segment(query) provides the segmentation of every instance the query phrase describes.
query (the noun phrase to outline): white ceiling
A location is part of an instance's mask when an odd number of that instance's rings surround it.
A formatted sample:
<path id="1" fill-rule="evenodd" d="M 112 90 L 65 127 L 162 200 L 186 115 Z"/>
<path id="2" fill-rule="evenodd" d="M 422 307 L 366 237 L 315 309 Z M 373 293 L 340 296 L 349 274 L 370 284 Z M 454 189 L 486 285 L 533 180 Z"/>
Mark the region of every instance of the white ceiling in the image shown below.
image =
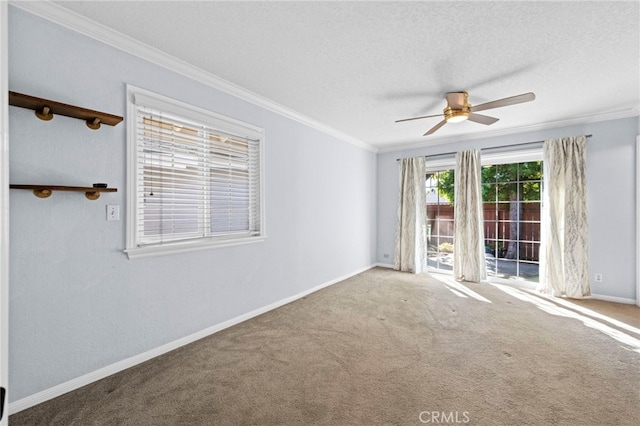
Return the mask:
<path id="1" fill-rule="evenodd" d="M 638 115 L 640 100 L 640 2 L 482 2 L 478 1 L 420 2 L 308 2 L 126 1 L 56 1 L 55 3 L 160 50 L 330 128 L 382 150 L 441 142 L 455 137 L 466 138 Z M 491 126 L 468 122 L 447 124 L 432 136 L 421 135 L 441 119 L 435 118 L 395 124 L 397 119 L 443 112 L 445 92 L 467 90 L 471 105 L 532 91 L 536 94 L 536 101 L 482 112 L 501 119 Z"/>

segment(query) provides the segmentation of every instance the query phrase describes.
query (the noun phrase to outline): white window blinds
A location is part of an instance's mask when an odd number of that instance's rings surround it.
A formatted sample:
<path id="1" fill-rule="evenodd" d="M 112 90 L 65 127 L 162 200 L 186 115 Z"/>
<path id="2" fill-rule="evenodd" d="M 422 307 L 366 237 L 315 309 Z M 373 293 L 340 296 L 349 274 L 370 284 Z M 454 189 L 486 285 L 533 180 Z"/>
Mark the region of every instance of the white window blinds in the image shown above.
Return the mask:
<path id="1" fill-rule="evenodd" d="M 135 246 L 140 247 L 207 240 L 216 242 L 261 236 L 260 135 L 249 132 L 229 131 L 229 126 L 234 130 L 243 130 L 231 123 L 223 130 L 224 124 L 217 126 L 211 124 L 211 119 L 197 121 L 198 114 L 177 114 L 149 104 L 146 97 L 136 96 L 135 111 L 135 191 L 137 195 L 135 201 Z M 196 115 L 194 119 L 186 115 Z"/>

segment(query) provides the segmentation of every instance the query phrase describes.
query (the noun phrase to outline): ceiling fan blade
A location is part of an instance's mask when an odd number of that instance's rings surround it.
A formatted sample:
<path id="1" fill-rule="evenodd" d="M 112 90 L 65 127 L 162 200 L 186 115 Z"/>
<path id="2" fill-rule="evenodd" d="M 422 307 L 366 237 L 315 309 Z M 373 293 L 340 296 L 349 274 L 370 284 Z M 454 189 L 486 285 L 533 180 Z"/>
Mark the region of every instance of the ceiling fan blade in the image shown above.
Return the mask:
<path id="1" fill-rule="evenodd" d="M 471 112 L 467 118 L 470 122 L 471 121 L 487 125 L 490 125 L 498 121 L 500 119 L 484 115 L 472 113 Z"/>
<path id="2" fill-rule="evenodd" d="M 447 121 L 445 120 L 443 120 L 437 124 L 425 133 L 423 136 L 425 136 L 429 135 L 433 133 L 443 126 L 443 125 L 447 123 Z"/>
<path id="3" fill-rule="evenodd" d="M 464 92 L 448 92 L 446 95 L 447 102 L 449 107 L 453 109 L 461 109 L 465 104 L 465 99 L 468 93 Z"/>
<path id="4" fill-rule="evenodd" d="M 489 109 L 502 107 L 516 104 L 526 102 L 533 101 L 535 98 L 535 94 L 532 92 L 528 92 L 528 93 L 501 99 L 470 107 L 471 112 L 475 112 Z"/>
<path id="5" fill-rule="evenodd" d="M 422 116 L 410 118 L 402 119 L 394 121 L 397 123 L 406 121 L 422 119 L 436 117 L 440 116 L 444 116 L 444 114 L 435 114 L 437 115 L 432 115 Z"/>

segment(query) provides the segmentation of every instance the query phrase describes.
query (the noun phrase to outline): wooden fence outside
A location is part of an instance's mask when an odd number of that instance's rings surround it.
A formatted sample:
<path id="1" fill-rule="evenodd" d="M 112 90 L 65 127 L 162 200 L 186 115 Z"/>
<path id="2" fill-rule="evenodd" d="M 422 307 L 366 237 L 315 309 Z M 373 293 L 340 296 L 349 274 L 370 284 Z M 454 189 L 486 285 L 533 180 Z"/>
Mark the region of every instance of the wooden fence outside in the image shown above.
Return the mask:
<path id="1" fill-rule="evenodd" d="M 510 241 L 520 241 L 519 248 L 519 259 L 537 261 L 539 257 L 540 227 L 540 202 L 520 202 L 519 222 L 510 222 L 510 215 L 511 203 L 485 203 L 483 207 L 485 239 L 487 250 L 500 257 L 504 256 Z M 427 214 L 428 234 L 431 246 L 437 240 L 439 245 L 443 242 L 453 243 L 454 231 L 454 207 L 450 204 L 427 204 Z"/>

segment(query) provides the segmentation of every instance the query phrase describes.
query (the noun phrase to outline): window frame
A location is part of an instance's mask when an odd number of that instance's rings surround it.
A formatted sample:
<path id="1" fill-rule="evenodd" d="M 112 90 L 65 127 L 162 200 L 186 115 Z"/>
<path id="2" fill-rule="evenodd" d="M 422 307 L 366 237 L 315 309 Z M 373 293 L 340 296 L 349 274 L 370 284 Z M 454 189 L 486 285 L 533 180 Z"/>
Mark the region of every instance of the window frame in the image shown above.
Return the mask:
<path id="1" fill-rule="evenodd" d="M 266 240 L 264 178 L 264 129 L 226 116 L 131 85 L 127 85 L 127 169 L 126 247 L 125 252 L 130 259 L 195 251 L 219 247 L 233 246 L 261 242 Z M 258 204 L 260 225 L 258 235 L 232 235 L 234 234 L 205 236 L 188 240 L 163 242 L 159 244 L 143 244 L 138 240 L 139 230 L 138 218 L 139 214 L 138 201 L 143 195 L 139 193 L 139 185 L 137 123 L 137 108 L 140 104 L 170 114 L 185 118 L 225 133 L 237 135 L 258 141 L 258 200 L 253 200 Z"/>

